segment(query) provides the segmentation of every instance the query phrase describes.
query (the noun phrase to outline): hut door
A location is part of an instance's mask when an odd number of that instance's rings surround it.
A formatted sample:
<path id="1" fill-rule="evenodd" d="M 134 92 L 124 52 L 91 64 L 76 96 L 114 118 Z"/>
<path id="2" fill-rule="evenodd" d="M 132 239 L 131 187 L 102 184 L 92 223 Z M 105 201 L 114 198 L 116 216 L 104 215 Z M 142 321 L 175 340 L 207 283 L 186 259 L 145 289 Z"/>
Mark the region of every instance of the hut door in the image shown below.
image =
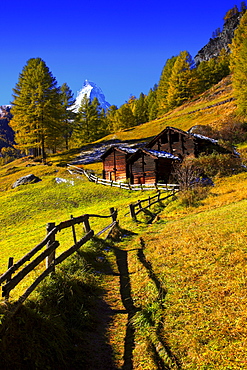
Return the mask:
<path id="1" fill-rule="evenodd" d="M 145 177 L 143 176 L 138 176 L 138 184 L 145 184 Z"/>

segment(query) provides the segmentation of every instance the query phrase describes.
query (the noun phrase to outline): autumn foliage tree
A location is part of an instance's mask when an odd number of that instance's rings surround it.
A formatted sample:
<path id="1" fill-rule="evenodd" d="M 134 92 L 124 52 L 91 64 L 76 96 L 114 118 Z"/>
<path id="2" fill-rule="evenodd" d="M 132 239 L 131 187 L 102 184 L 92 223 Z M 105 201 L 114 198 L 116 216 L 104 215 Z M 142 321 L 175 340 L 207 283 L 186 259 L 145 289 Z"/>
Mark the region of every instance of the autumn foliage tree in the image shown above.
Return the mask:
<path id="1" fill-rule="evenodd" d="M 69 141 L 72 135 L 74 126 L 74 122 L 76 115 L 73 110 L 73 106 L 75 101 L 72 91 L 66 83 L 65 83 L 61 86 L 60 91 L 60 96 L 62 108 L 61 125 L 61 129 L 63 138 L 65 141 L 65 146 L 68 151 L 69 148 Z"/>
<path id="2" fill-rule="evenodd" d="M 45 63 L 41 58 L 33 58 L 28 60 L 21 73 L 18 82 L 13 90 L 13 106 L 12 110 L 13 118 L 11 121 L 11 125 L 16 134 L 15 138 L 18 149 L 27 153 L 31 152 L 36 156 L 41 155 L 44 162 L 46 157 L 46 150 L 47 146 L 51 146 L 57 141 L 61 134 L 60 127 L 60 122 L 62 111 L 59 88 L 58 88 L 56 79 L 52 75 Z"/>
<path id="3" fill-rule="evenodd" d="M 245 12 L 241 19 L 238 27 L 235 32 L 234 38 L 231 45 L 231 60 L 230 64 L 231 70 L 233 74 L 233 89 L 237 104 L 238 113 L 242 116 L 246 117 L 247 113 L 247 12 Z"/>
<path id="4" fill-rule="evenodd" d="M 186 101 L 194 95 L 193 76 L 192 74 L 193 62 L 191 55 L 186 51 L 182 51 L 176 59 L 174 64 L 172 68 L 167 94 L 167 104 L 170 109 L 174 108 L 180 105 Z"/>

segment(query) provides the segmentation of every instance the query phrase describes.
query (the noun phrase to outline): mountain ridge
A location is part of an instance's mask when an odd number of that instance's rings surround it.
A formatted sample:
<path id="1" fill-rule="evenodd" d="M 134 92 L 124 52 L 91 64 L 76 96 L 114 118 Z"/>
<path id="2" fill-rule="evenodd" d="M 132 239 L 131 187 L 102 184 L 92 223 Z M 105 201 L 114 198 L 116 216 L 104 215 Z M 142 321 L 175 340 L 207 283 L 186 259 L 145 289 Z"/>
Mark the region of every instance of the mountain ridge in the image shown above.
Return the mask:
<path id="1" fill-rule="evenodd" d="M 94 98 L 98 99 L 100 105 L 100 109 L 104 109 L 105 111 L 110 107 L 110 103 L 107 102 L 103 93 L 102 89 L 99 87 L 93 82 L 86 79 L 84 82 L 82 89 L 77 92 L 77 95 L 75 103 L 73 107 L 74 111 L 78 112 L 81 102 L 85 95 L 86 95 L 88 99 L 92 102 Z"/>

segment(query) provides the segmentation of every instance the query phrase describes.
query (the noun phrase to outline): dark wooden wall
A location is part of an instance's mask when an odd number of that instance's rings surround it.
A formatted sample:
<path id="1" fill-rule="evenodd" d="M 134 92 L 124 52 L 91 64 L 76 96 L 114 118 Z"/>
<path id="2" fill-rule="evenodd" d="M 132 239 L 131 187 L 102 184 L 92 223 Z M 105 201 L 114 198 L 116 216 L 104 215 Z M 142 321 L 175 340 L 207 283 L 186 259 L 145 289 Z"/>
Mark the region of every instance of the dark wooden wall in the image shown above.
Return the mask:
<path id="1" fill-rule="evenodd" d="M 113 151 L 103 159 L 103 178 L 107 179 L 108 180 L 121 181 L 125 181 L 128 176 L 128 173 L 126 173 L 126 153 L 118 152 L 120 151 L 113 150 Z"/>
<path id="2" fill-rule="evenodd" d="M 182 133 L 170 130 L 166 130 L 161 136 L 157 138 L 156 142 L 153 144 L 151 148 L 158 151 L 164 151 L 176 155 L 174 156 L 179 156 L 183 158 L 186 156 L 191 155 L 195 155 L 195 147 L 193 138 L 189 136 L 185 135 L 182 134 Z"/>
<path id="3" fill-rule="evenodd" d="M 154 158 L 151 157 L 143 153 L 139 153 L 139 155 L 138 156 L 134 156 L 133 160 L 130 163 L 130 179 L 132 184 L 145 183 L 155 183 L 156 181 L 156 164 Z"/>

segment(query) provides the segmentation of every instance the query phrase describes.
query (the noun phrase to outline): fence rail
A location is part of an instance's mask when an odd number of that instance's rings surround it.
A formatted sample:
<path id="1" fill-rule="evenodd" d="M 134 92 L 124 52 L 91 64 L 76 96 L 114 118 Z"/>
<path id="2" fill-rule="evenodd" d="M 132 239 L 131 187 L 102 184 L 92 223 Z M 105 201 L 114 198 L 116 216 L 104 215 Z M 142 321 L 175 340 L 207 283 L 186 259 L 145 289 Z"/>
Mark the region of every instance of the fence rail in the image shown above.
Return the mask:
<path id="1" fill-rule="evenodd" d="M 5 283 L 2 287 L 2 296 L 7 300 L 8 300 L 10 292 L 13 289 L 36 267 L 43 261 L 46 260 L 46 269 L 35 280 L 18 300 L 16 304 L 21 305 L 25 300 L 43 279 L 56 269 L 54 267 L 62 262 L 81 247 L 84 244 L 94 236 L 94 232 L 91 228 L 89 220 L 94 217 L 101 218 L 112 218 L 112 222 L 102 230 L 95 234 L 98 236 L 102 234 L 106 231 L 113 228 L 117 223 L 117 211 L 112 207 L 110 210 L 110 215 L 85 214 L 78 217 L 71 216 L 71 219 L 62 222 L 57 225 L 54 223 L 47 223 L 47 234 L 45 238 L 17 262 L 13 264 L 13 257 L 9 258 L 8 270 L 0 276 L 0 284 Z M 62 253 L 57 257 L 55 257 L 55 253 L 60 244 L 56 239 L 56 234 L 65 228 L 71 228 L 74 242 L 74 245 Z M 83 223 L 84 229 L 86 234 L 84 235 L 77 241 L 75 229 L 75 225 Z M 44 247 L 47 247 L 40 254 L 18 272 L 17 271 L 37 253 Z"/>
<path id="2" fill-rule="evenodd" d="M 110 180 L 100 178 L 88 172 L 82 168 L 80 168 L 76 166 L 68 164 L 67 167 L 68 171 L 72 174 L 75 173 L 81 175 L 85 175 L 89 180 L 90 181 L 95 183 L 113 187 L 117 187 L 123 189 L 135 191 L 156 190 L 163 190 L 165 191 L 176 190 L 180 189 L 178 184 L 162 184 L 158 183 L 148 184 L 132 184 Z"/>
<path id="3" fill-rule="evenodd" d="M 157 203 L 161 201 L 169 198 L 175 195 L 176 191 L 173 189 L 171 193 L 171 194 L 164 196 L 163 197 L 159 190 L 157 193 L 157 194 L 152 197 L 148 197 L 148 198 L 142 200 L 138 200 L 138 202 L 130 204 L 129 206 L 130 210 L 130 214 L 131 218 L 135 221 L 137 221 L 137 220 L 136 216 L 141 212 L 145 212 L 146 209 Z M 148 203 L 144 206 L 141 205 L 145 203 Z M 137 211 L 134 209 L 138 208 L 138 210 Z"/>

